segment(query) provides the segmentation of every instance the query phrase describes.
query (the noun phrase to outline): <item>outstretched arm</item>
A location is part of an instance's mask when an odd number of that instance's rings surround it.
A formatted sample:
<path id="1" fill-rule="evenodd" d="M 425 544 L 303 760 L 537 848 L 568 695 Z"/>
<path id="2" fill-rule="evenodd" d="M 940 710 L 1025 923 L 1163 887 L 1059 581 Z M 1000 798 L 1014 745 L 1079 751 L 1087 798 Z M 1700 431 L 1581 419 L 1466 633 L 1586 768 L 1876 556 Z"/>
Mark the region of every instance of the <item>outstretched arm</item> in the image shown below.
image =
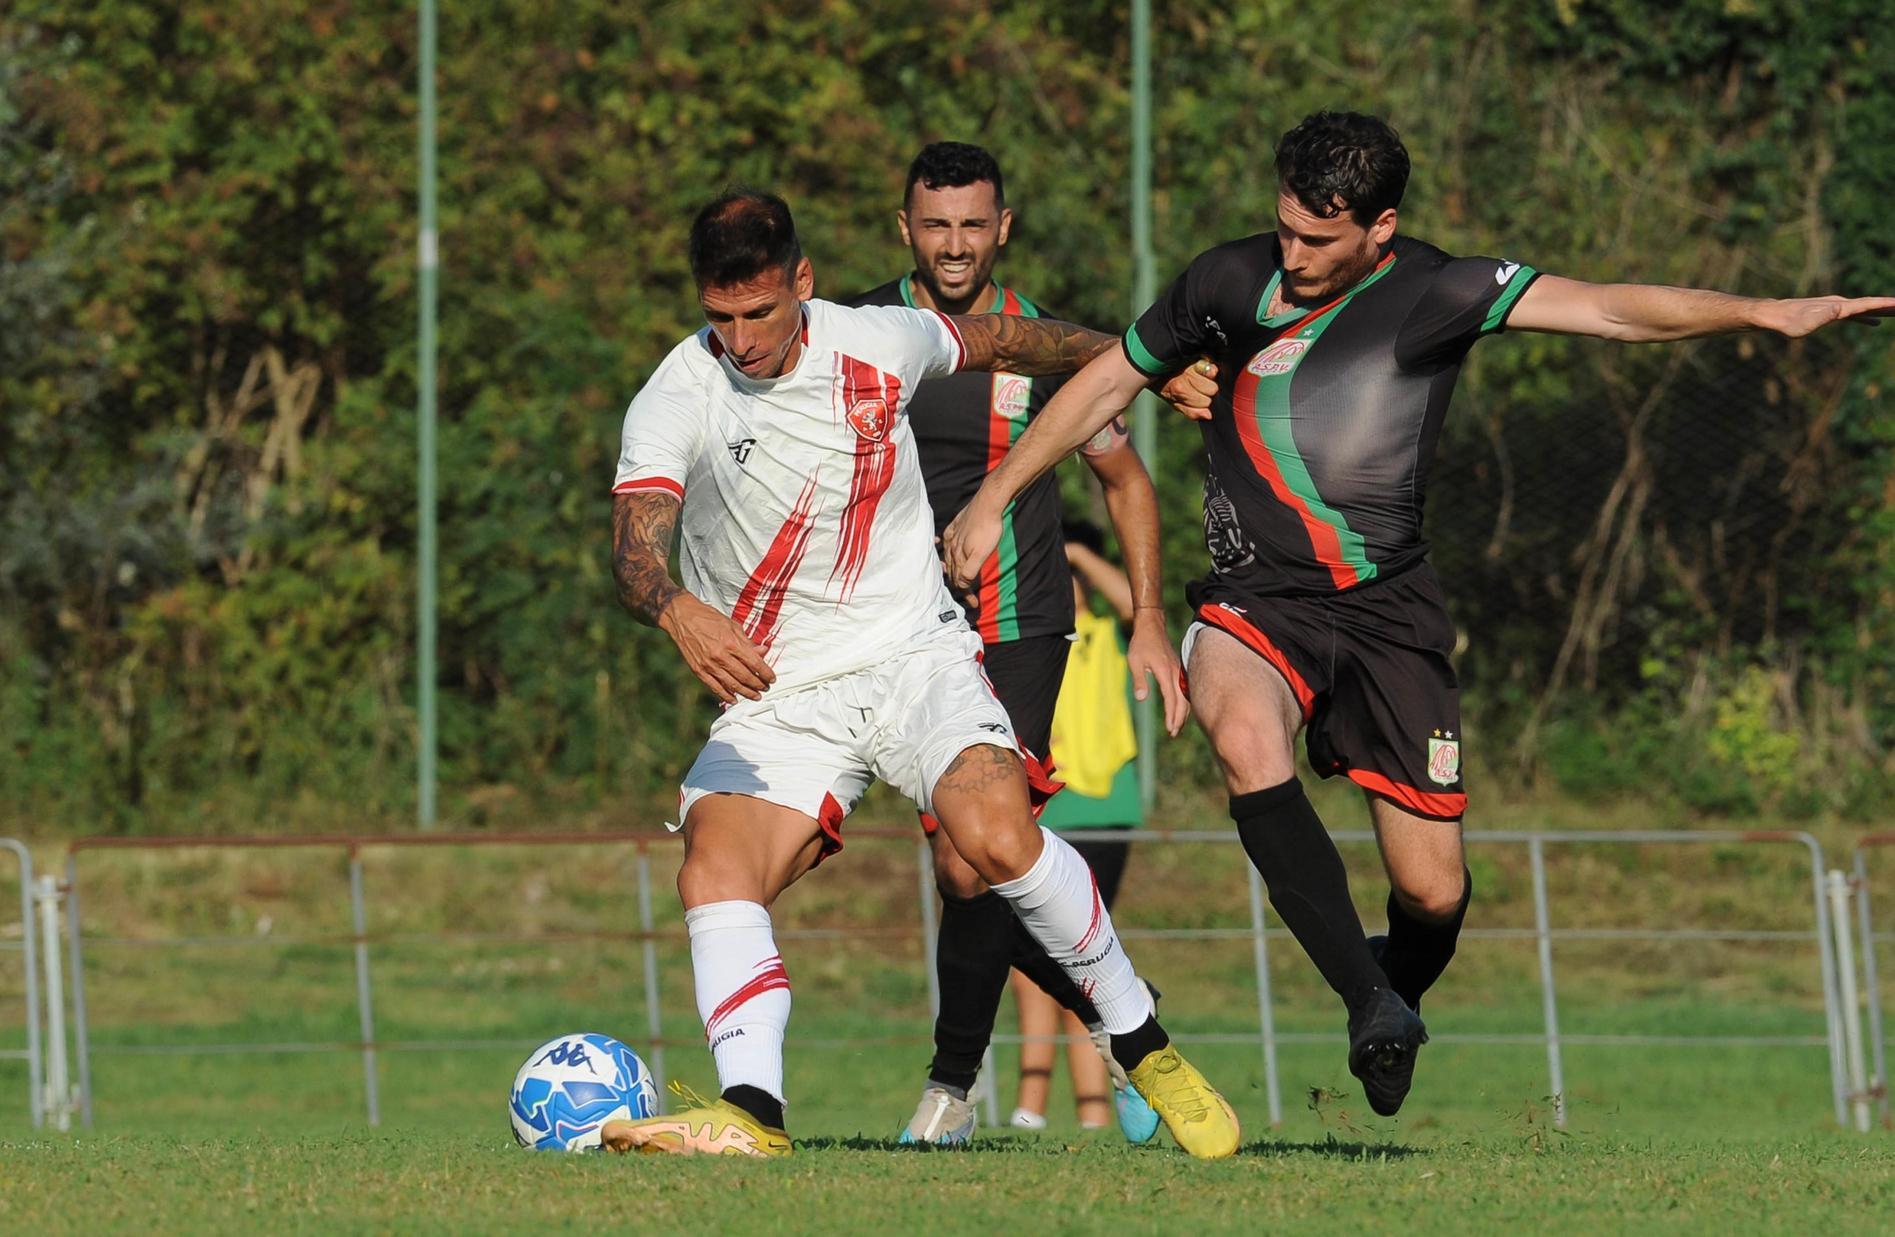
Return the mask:
<path id="1" fill-rule="evenodd" d="M 1031 376 L 1065 375 L 1078 371 L 1095 357 L 1117 346 L 1117 338 L 1063 321 L 1010 314 L 986 313 L 951 317 L 965 348 L 962 370 L 1002 372 Z"/>
<path id="2" fill-rule="evenodd" d="M 613 512 L 613 570 L 621 603 L 640 622 L 660 627 L 671 637 L 693 673 L 727 705 L 740 696 L 757 700 L 775 678 L 761 652 L 732 620 L 703 602 L 671 580 L 667 560 L 682 500 L 666 492 L 647 490 L 614 495 Z"/>
<path id="3" fill-rule="evenodd" d="M 1846 298 L 1838 296 L 1792 299 L 1751 298 L 1704 290 L 1640 284 L 1597 284 L 1543 275 L 1523 293 L 1507 319 L 1508 329 L 1590 336 L 1626 342 L 1655 342 L 1750 330 L 1770 330 L 1792 338 L 1807 335 L 1833 322 L 1856 319 L 1873 326 L 1878 318 L 1895 312 L 1895 297 Z"/>
<path id="4" fill-rule="evenodd" d="M 947 529 L 942 538 L 944 564 L 957 586 L 970 587 L 999 541 L 1001 516 L 1008 504 L 1033 481 L 1123 412 L 1147 382 L 1147 377 L 1131 365 L 1113 339 L 1106 336 L 1108 348 L 1068 382 L 1049 401 Z"/>

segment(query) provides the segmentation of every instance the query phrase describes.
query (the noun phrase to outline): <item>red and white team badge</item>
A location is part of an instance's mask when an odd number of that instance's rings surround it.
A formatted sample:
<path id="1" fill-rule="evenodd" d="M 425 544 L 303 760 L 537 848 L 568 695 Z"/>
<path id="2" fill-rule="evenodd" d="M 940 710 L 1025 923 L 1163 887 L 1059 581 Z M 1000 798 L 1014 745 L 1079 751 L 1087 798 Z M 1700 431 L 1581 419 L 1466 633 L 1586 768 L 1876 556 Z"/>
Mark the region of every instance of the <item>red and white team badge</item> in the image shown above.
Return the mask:
<path id="1" fill-rule="evenodd" d="M 1030 378 L 1009 374 L 995 374 L 992 379 L 991 408 L 994 415 L 1008 419 L 1018 419 L 1025 416 L 1029 407 L 1032 382 Z"/>
<path id="2" fill-rule="evenodd" d="M 1438 731 L 1436 736 L 1429 739 L 1428 750 L 1428 773 L 1430 780 L 1439 785 L 1448 786 L 1453 784 L 1459 779 L 1461 758 L 1459 741 L 1450 733 L 1443 738 Z"/>
<path id="3" fill-rule="evenodd" d="M 1298 359 L 1310 346 L 1310 340 L 1297 338 L 1279 340 L 1254 356 L 1245 368 L 1249 373 L 1262 377 L 1276 376 L 1288 373 L 1295 368 Z"/>
<path id="4" fill-rule="evenodd" d="M 892 418 L 887 401 L 881 398 L 859 399 L 851 404 L 846 416 L 849 423 L 861 437 L 875 441 L 884 440 L 891 426 Z"/>

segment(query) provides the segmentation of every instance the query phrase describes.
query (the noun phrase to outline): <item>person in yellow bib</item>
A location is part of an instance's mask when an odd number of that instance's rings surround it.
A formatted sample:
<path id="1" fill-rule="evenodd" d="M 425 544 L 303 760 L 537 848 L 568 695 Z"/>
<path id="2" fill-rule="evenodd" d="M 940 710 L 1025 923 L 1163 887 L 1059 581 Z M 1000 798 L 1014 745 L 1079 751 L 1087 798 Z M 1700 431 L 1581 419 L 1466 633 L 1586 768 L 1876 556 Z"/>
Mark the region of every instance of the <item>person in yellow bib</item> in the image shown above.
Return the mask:
<path id="1" fill-rule="evenodd" d="M 1123 630 L 1133 619 L 1133 597 L 1127 574 L 1105 557 L 1103 530 L 1088 522 L 1067 522 L 1064 532 L 1066 557 L 1072 573 L 1076 627 L 1053 715 L 1051 749 L 1056 772 L 1066 788 L 1049 802 L 1040 817 L 1047 828 L 1062 832 L 1090 867 L 1103 905 L 1111 907 L 1126 865 L 1130 842 L 1108 838 L 1087 840 L 1085 832 L 1138 828 L 1144 818 L 1135 762 L 1137 752 Z M 1022 1038 L 1018 1100 L 1011 1124 L 1024 1129 L 1043 1129 L 1059 1035 L 1064 1031 L 1079 1123 L 1086 1130 L 1112 1124 L 1114 1103 L 1124 1095 L 1112 1088 L 1104 1062 L 1093 1048 L 1086 1026 L 1022 973 L 1014 971 L 1013 984 Z"/>

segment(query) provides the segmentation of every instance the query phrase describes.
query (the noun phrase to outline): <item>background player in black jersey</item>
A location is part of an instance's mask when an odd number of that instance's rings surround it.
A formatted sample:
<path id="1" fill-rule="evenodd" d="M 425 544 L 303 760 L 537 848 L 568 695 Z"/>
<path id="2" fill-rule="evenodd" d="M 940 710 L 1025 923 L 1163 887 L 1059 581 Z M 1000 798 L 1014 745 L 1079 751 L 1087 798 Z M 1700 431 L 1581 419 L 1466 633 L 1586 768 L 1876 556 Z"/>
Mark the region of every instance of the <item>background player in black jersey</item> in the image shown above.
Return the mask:
<path id="1" fill-rule="evenodd" d="M 976 1113 L 969 1094 L 992 1036 L 1010 966 L 1017 966 L 1091 1027 L 1100 1026 L 1096 1010 L 925 816 L 943 908 L 936 955 L 941 1002 L 929 1079 L 902 1141 L 956 1144 L 972 1136 Z M 1049 751 L 1052 718 L 1075 623 L 1071 575 L 1064 551 L 1057 479 L 1048 472 L 1002 510 L 999 543 L 967 593 L 967 619 L 984 638 L 986 673 L 1026 747 L 1044 758 Z M 921 149 L 909 167 L 897 223 L 914 260 L 911 272 L 844 301 L 853 305 L 907 305 L 954 315 L 996 313 L 1041 317 L 1037 304 L 992 277 L 1012 224 L 1001 169 L 989 151 L 963 142 L 935 142 Z M 939 534 L 1064 380 L 970 372 L 922 382 L 908 412 Z M 1090 437 L 1081 452 L 1101 486 L 1133 586 L 1135 615 L 1127 656 L 1141 700 L 1148 693 L 1146 674 L 1156 675 L 1166 695 L 1168 728 L 1175 734 L 1187 716 L 1163 609 L 1155 490 L 1119 419 L 1111 418 Z M 1142 1142 L 1156 1130 L 1156 1117 L 1114 1066 L 1116 1105 L 1126 1136 Z M 1200 403 L 1215 387 L 1200 375 Z"/>
<path id="2" fill-rule="evenodd" d="M 1277 144 L 1277 229 L 1206 251 L 1126 333 L 1121 351 L 1102 355 L 1070 381 L 943 535 L 946 564 L 956 581 L 966 581 L 995 544 L 999 512 L 1017 492 L 1114 416 L 1150 381 L 1207 357 L 1220 377 L 1215 398 L 1199 411 L 1209 460 L 1204 517 L 1212 569 L 1187 592 L 1198 615 L 1183 647 L 1195 709 L 1222 766 L 1238 831 L 1281 916 L 1349 1010 L 1350 1066 L 1378 1114 L 1395 1113 L 1410 1087 L 1415 1052 L 1426 1039 L 1418 1003 L 1451 959 L 1471 894 L 1458 825 L 1464 809 L 1457 686 L 1450 660 L 1454 633 L 1420 533 L 1427 469 L 1460 365 L 1473 342 L 1508 327 L 1639 343 L 1757 329 L 1798 337 L 1840 320 L 1889 314 L 1895 298 L 1759 299 L 1652 285 L 1590 283 L 1543 275 L 1514 260 L 1454 257 L 1396 232 L 1410 161 L 1394 130 L 1373 116 L 1324 112 L 1307 117 Z M 1346 775 L 1366 793 L 1391 887 L 1388 935 L 1365 941 L 1339 855 L 1294 775 L 1293 738 L 1306 727 L 1310 762 L 1321 776 Z"/>

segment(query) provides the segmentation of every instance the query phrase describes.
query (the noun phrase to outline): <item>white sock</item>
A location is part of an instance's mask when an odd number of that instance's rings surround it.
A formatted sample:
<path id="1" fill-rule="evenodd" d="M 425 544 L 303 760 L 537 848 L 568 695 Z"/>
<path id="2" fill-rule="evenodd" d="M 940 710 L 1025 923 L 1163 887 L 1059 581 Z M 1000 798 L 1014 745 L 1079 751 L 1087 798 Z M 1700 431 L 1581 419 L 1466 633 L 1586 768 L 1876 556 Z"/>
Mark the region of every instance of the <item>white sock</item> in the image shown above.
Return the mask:
<path id="1" fill-rule="evenodd" d="M 762 904 L 748 901 L 724 901 L 693 907 L 684 915 L 691 945 L 697 1003 L 722 1089 L 740 1085 L 754 1086 L 784 1101 L 782 1058 L 785 1032 L 791 1009 L 790 982 L 774 942 L 770 913 Z"/>
<path id="2" fill-rule="evenodd" d="M 1138 1028 L 1154 1013 L 1149 993 L 1138 979 L 1101 901 L 1091 871 L 1079 854 L 1067 842 L 1042 827 L 1043 850 L 1026 875 L 991 887 L 1009 902 L 1029 932 L 1095 1004 L 1107 1032 L 1124 1035 Z"/>

